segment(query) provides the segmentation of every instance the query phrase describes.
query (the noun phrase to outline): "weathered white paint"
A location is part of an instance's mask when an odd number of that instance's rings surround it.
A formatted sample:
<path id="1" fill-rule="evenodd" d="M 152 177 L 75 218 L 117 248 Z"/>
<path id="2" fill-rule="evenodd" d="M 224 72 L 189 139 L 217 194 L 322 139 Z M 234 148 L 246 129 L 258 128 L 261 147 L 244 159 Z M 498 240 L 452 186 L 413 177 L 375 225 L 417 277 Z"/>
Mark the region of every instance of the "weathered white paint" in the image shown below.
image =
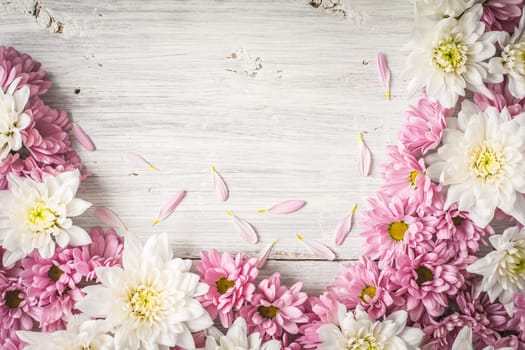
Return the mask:
<path id="1" fill-rule="evenodd" d="M 280 269 L 289 281 L 305 278 L 308 290 L 319 291 L 336 273 L 338 263 L 295 261 L 314 258 L 294 239 L 296 232 L 333 246 L 333 230 L 338 220 L 357 202 L 356 217 L 366 206 L 365 198 L 373 194 L 380 183 L 380 164 L 385 161 L 384 146 L 394 141 L 406 107 L 406 83 L 400 78 L 405 58 L 401 48 L 409 39 L 413 15 L 410 2 L 405 0 L 352 0 L 344 5 L 346 16 L 309 5 L 307 1 L 134 0 L 118 1 L 96 0 L 69 1 L 4 0 L 0 10 L 1 44 L 11 45 L 41 61 L 56 85 L 44 99 L 54 106 L 67 109 L 75 120 L 91 135 L 98 149 L 95 153 L 80 152 L 87 170 L 96 174 L 86 181 L 84 197 L 98 206 L 112 207 L 141 238 L 160 231 L 169 231 L 177 255 L 195 258 L 202 247 L 254 254 L 273 238 L 279 239 L 271 258 L 282 260 L 270 263 L 264 274 Z M 259 232 L 261 243 L 254 246 L 241 242 L 225 212 L 230 209 L 253 224 Z M 379 50 L 386 53 L 392 69 L 393 81 L 393 100 L 387 101 L 377 79 L 375 56 Z M 187 189 L 188 194 L 174 215 L 154 228 L 151 223 L 162 203 L 173 191 Z M 357 136 L 362 130 L 374 156 L 372 176 L 365 178 L 357 176 Z M 308 205 L 298 213 L 285 216 L 260 215 L 257 211 L 283 199 L 307 199 Z M 132 171 L 119 159 L 122 153 L 130 150 L 138 152 L 160 168 L 159 172 L 137 171 L 139 176 L 128 176 Z M 231 198 L 226 204 L 218 202 L 212 190 L 211 165 L 215 165 L 231 188 Z M 336 251 L 340 260 L 356 259 L 362 253 L 357 225 L 345 244 Z M 45 16 L 50 16 L 64 25 L 58 33 Z M 88 226 L 96 223 L 91 209 L 82 222 Z M 36 5 L 41 6 L 37 17 L 34 11 Z"/>

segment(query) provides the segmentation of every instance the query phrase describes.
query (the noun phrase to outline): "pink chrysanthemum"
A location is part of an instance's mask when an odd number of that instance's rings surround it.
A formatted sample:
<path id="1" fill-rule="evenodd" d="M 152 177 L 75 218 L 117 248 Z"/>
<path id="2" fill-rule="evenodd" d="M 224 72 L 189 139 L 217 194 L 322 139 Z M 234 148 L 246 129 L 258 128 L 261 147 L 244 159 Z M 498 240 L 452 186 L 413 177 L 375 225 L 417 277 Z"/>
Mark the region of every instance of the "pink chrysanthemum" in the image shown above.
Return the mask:
<path id="1" fill-rule="evenodd" d="M 525 341 L 525 294 L 518 293 L 513 296 L 514 308 L 513 310 L 514 314 L 512 318 L 509 323 L 509 328 L 519 331 L 519 337 L 521 341 Z"/>
<path id="2" fill-rule="evenodd" d="M 493 94 L 494 98 L 489 98 L 483 94 L 479 93 L 474 94 L 474 101 L 482 110 L 486 110 L 489 106 L 495 107 L 501 112 L 505 106 L 513 117 L 524 112 L 525 99 L 516 99 L 509 90 L 506 82 L 496 84 L 488 84 L 488 87 L 492 94 Z"/>
<path id="3" fill-rule="evenodd" d="M 253 294 L 256 286 L 252 283 L 256 278 L 258 274 L 257 263 L 257 259 L 253 258 L 249 259 L 245 258 L 243 254 L 238 254 L 234 259 L 227 253 L 220 254 L 217 250 L 212 249 L 207 251 L 201 251 L 201 261 L 196 264 L 198 270 L 201 276 L 201 281 L 209 285 L 209 292 L 198 299 L 214 320 L 219 315 L 221 322 L 224 327 L 230 327 L 233 321 L 233 312 L 239 310 L 245 302 L 251 300 Z"/>
<path id="4" fill-rule="evenodd" d="M 523 0 L 490 0 L 483 3 L 483 13 L 481 21 L 485 23 L 485 31 L 505 31 L 512 34 L 518 25 L 521 15 L 523 7 Z"/>
<path id="5" fill-rule="evenodd" d="M 241 316 L 245 318 L 251 332 L 259 332 L 264 339 L 280 339 L 284 331 L 290 334 L 297 334 L 299 331 L 299 326 L 309 320 L 305 312 L 304 305 L 308 297 L 306 293 L 300 291 L 302 287 L 302 282 L 298 282 L 290 287 L 282 286 L 280 280 L 280 274 L 277 272 L 270 277 L 260 282 L 257 290 L 254 294 L 252 300 L 245 306 L 240 311 Z"/>
<path id="6" fill-rule="evenodd" d="M 35 98 L 30 103 L 27 109 L 27 114 L 32 117 L 32 122 L 27 128 L 22 131 L 22 135 L 23 147 L 18 151 L 10 155 L 0 166 L 0 189 L 7 189 L 7 175 L 11 173 L 24 177 L 31 177 L 37 180 L 41 180 L 44 173 L 49 173 L 54 174 L 76 169 L 81 169 L 80 157 L 72 150 L 68 132 L 71 127 L 71 123 L 66 112 L 53 109 L 43 103 L 39 98 Z"/>
<path id="7" fill-rule="evenodd" d="M 46 72 L 40 69 L 40 64 L 32 60 L 30 56 L 26 54 L 21 54 L 11 47 L 0 46 L 0 86 L 5 92 L 6 88 L 15 80 L 20 79 L 17 87 L 28 86 L 30 90 L 30 95 L 33 96 L 44 94 L 52 85 L 50 81 L 45 79 Z"/>
<path id="8" fill-rule="evenodd" d="M 22 282 L 20 277 L 7 275 L 4 271 L 0 271 L 0 342 L 2 345 L 11 342 L 15 345 L 20 345 L 20 342 L 15 334 L 16 330 L 30 330 L 34 327 L 33 317 L 35 316 L 36 302 L 34 298 L 29 297 L 26 286 Z"/>
<path id="9" fill-rule="evenodd" d="M 391 159 L 391 162 L 386 164 L 383 168 L 383 177 L 387 182 L 381 186 L 380 191 L 385 193 L 390 196 L 395 195 L 402 198 L 408 198 L 421 206 L 427 207 L 432 205 L 436 193 L 440 191 L 440 186 L 432 182 L 430 178 L 426 175 L 426 169 L 423 158 L 418 160 L 403 146 L 387 146 L 387 153 Z"/>
<path id="10" fill-rule="evenodd" d="M 365 237 L 365 254 L 369 255 L 372 259 L 376 259 L 380 258 L 379 268 L 383 268 L 392 262 L 395 256 L 404 253 L 409 246 L 426 246 L 431 247 L 431 241 L 435 231 L 434 227 L 438 220 L 431 216 L 420 216 L 416 213 L 417 207 L 416 203 L 411 202 L 406 198 L 403 199 L 396 196 L 389 198 L 379 192 L 376 198 L 369 199 L 369 204 L 371 209 L 362 214 L 361 226 L 366 229 L 360 234 Z"/>
<path id="11" fill-rule="evenodd" d="M 73 250 L 68 248 L 57 248 L 53 257 L 47 259 L 43 258 L 35 251 L 21 261 L 23 269 L 21 275 L 25 285 L 27 285 L 27 294 L 32 298 L 37 300 L 36 318 L 41 328 L 45 331 L 53 331 L 65 328 L 67 318 L 72 314 L 75 304 L 83 297 L 83 293 L 78 285 L 89 270 L 80 271 L 73 256 Z"/>
<path id="12" fill-rule="evenodd" d="M 383 316 L 387 313 L 388 308 L 394 304 L 395 295 L 390 293 L 388 288 L 389 280 L 389 275 L 388 270 L 379 270 L 377 263 L 367 258 L 362 257 L 357 264 L 341 265 L 341 273 L 336 279 L 334 285 L 328 286 L 329 291 L 335 300 L 345 305 L 348 310 L 354 310 L 358 305 L 370 315 L 372 319 L 376 320 Z"/>
<path id="13" fill-rule="evenodd" d="M 446 127 L 446 118 L 452 115 L 452 109 L 444 108 L 437 102 L 432 102 L 425 94 L 418 102 L 417 106 L 411 106 L 406 114 L 406 121 L 400 130 L 398 138 L 405 147 L 416 156 L 424 155 L 430 150 L 435 149 L 439 144 L 442 137 L 443 131 Z"/>
<path id="14" fill-rule="evenodd" d="M 321 340 L 319 339 L 318 330 L 321 326 L 328 323 L 337 324 L 338 322 L 338 301 L 334 299 L 334 296 L 327 292 L 318 297 L 309 297 L 305 304 L 305 313 L 308 317 L 308 321 L 299 327 L 299 331 L 300 335 L 297 339 L 297 343 L 301 345 L 305 349 L 316 349 L 321 344 Z"/>
<path id="15" fill-rule="evenodd" d="M 446 244 L 438 244 L 432 250 L 424 251 L 413 249 L 409 249 L 406 254 L 399 255 L 395 260 L 395 267 L 391 278 L 393 291 L 405 301 L 404 307 L 408 313 L 411 321 L 421 321 L 427 314 L 432 317 L 437 317 L 443 314 L 448 305 L 448 295 L 455 295 L 464 282 L 464 278 L 455 263 L 455 256 L 454 252 L 449 250 Z"/>

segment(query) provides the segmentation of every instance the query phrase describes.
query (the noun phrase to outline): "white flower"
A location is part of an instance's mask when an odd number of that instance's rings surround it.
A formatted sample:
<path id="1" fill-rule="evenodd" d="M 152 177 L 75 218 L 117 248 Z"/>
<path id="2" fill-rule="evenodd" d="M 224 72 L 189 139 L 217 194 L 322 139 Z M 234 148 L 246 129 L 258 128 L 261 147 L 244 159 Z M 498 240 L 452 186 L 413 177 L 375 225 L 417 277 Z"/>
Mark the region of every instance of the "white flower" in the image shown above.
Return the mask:
<path id="1" fill-rule="evenodd" d="M 501 57 L 495 57 L 489 60 L 489 68 L 490 72 L 499 75 L 501 80 L 503 79 L 503 75 L 506 75 L 508 79 L 508 86 L 509 90 L 514 97 L 521 99 L 525 97 L 525 40 L 524 36 L 525 24 L 525 11 L 520 21 L 519 26 L 511 37 L 508 32 L 500 32 L 499 45 L 503 48 L 501 52 Z"/>
<path id="2" fill-rule="evenodd" d="M 458 17 L 475 3 L 475 0 L 416 0 L 417 15 L 422 15 L 424 16 L 441 18 L 446 17 Z"/>
<path id="3" fill-rule="evenodd" d="M 512 227 L 505 230 L 502 235 L 493 235 L 488 238 L 495 250 L 489 253 L 485 256 L 467 267 L 467 271 L 478 274 L 483 276 L 480 286 L 481 291 L 486 291 L 492 303 L 498 298 L 500 302 L 504 305 L 509 315 L 512 315 L 513 303 L 512 297 L 514 293 L 525 290 L 525 230 L 520 230 L 516 227 Z"/>
<path id="4" fill-rule="evenodd" d="M 194 297 L 207 293 L 208 285 L 199 282 L 199 276 L 190 272 L 191 260 L 172 259 L 172 254 L 166 234 L 151 236 L 143 247 L 136 237 L 130 235 L 126 237 L 123 255 L 123 267 L 100 267 L 95 270 L 102 284 L 87 287 L 83 289 L 87 294 L 77 305 L 80 310 L 93 317 L 106 319 L 113 330 L 116 348 L 129 350 L 142 349 L 154 350 L 177 345 L 189 349 L 195 348 L 191 332 L 203 330 L 212 325 L 212 320 L 206 311 Z"/>
<path id="5" fill-rule="evenodd" d="M 31 123 L 31 117 L 24 112 L 25 107 L 29 99 L 30 93 L 29 87 L 25 86 L 15 91 L 20 79 L 15 79 L 5 92 L 0 88 L 0 162 L 8 156 L 11 151 L 16 151 L 22 148 L 22 138 L 20 132 L 26 128 Z"/>
<path id="6" fill-rule="evenodd" d="M 465 95 L 465 89 L 482 92 L 490 97 L 490 92 L 484 84 L 484 81 L 495 82 L 488 74 L 486 60 L 495 54 L 494 36 L 484 33 L 484 25 L 480 20 L 482 13 L 482 6 L 477 4 L 464 13 L 459 19 L 451 17 L 442 19 L 436 23 L 434 22 L 420 21 L 414 38 L 409 45 L 413 50 L 408 57 L 406 74 L 413 76 L 408 87 L 414 93 L 425 86 L 429 98 L 437 100 L 445 107 L 452 107 L 456 104 L 458 97 Z"/>
<path id="7" fill-rule="evenodd" d="M 86 349 L 93 350 L 115 350 L 113 337 L 108 334 L 108 328 L 104 321 L 98 320 L 92 320 L 84 314 L 72 316 L 68 321 L 66 329 L 48 333 L 42 332 L 20 331 L 16 332 L 20 339 L 29 344 L 23 349 L 28 350 L 47 350 L 51 349 L 56 350 Z"/>
<path id="8" fill-rule="evenodd" d="M 472 342 L 472 330 L 469 326 L 464 326 L 460 331 L 456 337 L 451 350 L 473 350 L 474 346 Z M 513 347 L 501 347 L 503 348 L 498 348 L 498 350 L 513 350 Z M 494 350 L 494 346 L 487 346 L 482 350 Z"/>
<path id="9" fill-rule="evenodd" d="M 41 183 L 29 178 L 20 178 L 12 175 L 8 176 L 9 190 L 0 191 L 0 240 L 6 251 L 3 256 L 3 266 L 8 266 L 29 254 L 33 249 L 37 249 L 42 256 L 48 258 L 53 255 L 55 248 L 55 243 L 62 247 L 70 244 L 75 246 L 89 244 L 91 239 L 87 232 L 78 226 L 74 225 L 70 217 L 74 217 L 83 213 L 92 205 L 88 202 L 75 197 L 80 181 L 79 170 L 62 173 L 56 176 L 45 174 Z"/>
<path id="10" fill-rule="evenodd" d="M 495 107 L 489 107 L 483 112 L 472 102 L 464 101 L 457 119 L 449 117 L 442 141 L 443 145 L 438 149 L 438 154 L 426 158 L 430 165 L 426 171 L 433 180 L 438 180 L 448 187 L 445 206 L 448 208 L 453 202 L 458 202 L 460 211 L 469 211 L 472 219 L 479 227 L 485 227 L 492 219 L 497 207 L 516 218 L 520 222 L 525 224 L 525 200 L 522 195 L 525 191 L 525 112 L 512 119 L 506 107 L 500 113 Z"/>
<path id="11" fill-rule="evenodd" d="M 406 311 L 399 311 L 392 313 L 385 321 L 372 321 L 367 313 L 362 310 L 359 306 L 356 308 L 355 315 L 351 312 L 346 313 L 346 309 L 343 305 L 339 304 L 338 315 L 340 325 L 326 324 L 320 327 L 318 331 L 319 337 L 322 343 L 317 349 L 322 350 L 374 349 L 393 350 L 403 349 L 408 350 L 416 350 L 424 335 L 421 329 L 406 327 L 407 315 Z"/>
<path id="12" fill-rule="evenodd" d="M 279 341 L 273 340 L 268 341 L 263 344 L 259 333 L 253 333 L 248 336 L 247 333 L 247 326 L 245 320 L 242 318 L 237 318 L 233 324 L 228 330 L 227 334 L 225 336 L 215 328 L 210 328 L 207 332 L 207 337 L 205 350 L 280 350 L 281 348 Z"/>

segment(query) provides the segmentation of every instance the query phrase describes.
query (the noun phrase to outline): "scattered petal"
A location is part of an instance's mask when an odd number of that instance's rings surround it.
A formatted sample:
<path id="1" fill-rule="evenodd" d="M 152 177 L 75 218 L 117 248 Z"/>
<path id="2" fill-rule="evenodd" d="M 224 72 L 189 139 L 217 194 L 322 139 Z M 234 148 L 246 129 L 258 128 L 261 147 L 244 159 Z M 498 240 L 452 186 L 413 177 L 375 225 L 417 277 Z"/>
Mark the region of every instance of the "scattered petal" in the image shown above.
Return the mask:
<path id="1" fill-rule="evenodd" d="M 123 232 L 127 232 L 128 230 L 127 226 L 123 222 L 118 215 L 108 208 L 104 207 L 97 207 L 95 210 L 95 215 L 99 221 L 103 223 L 111 228 L 115 229 L 118 233 L 120 231 Z"/>
<path id="2" fill-rule="evenodd" d="M 173 213 L 180 203 L 184 198 L 187 192 L 183 191 L 179 191 L 174 194 L 161 208 L 158 215 L 154 220 L 153 222 L 153 226 L 157 225 L 159 222 L 164 220 L 170 216 Z"/>
<path id="3" fill-rule="evenodd" d="M 153 170 L 158 170 L 158 168 L 153 165 L 146 160 L 141 156 L 133 152 L 127 152 L 123 154 L 122 159 L 128 163 L 131 167 L 136 168 L 147 168 Z"/>
<path id="4" fill-rule="evenodd" d="M 357 205 L 355 203 L 351 210 L 347 215 L 343 217 L 336 227 L 335 232 L 335 244 L 338 246 L 342 245 L 346 239 L 352 228 L 353 215 L 356 209 Z"/>
<path id="5" fill-rule="evenodd" d="M 361 176 L 368 176 L 369 174 L 371 162 L 371 153 L 368 147 L 364 141 L 362 133 L 360 133 L 359 136 L 359 162 L 358 160 L 359 169 Z"/>
<path id="6" fill-rule="evenodd" d="M 304 244 L 312 253 L 319 257 L 324 258 L 328 260 L 334 260 L 335 258 L 335 253 L 330 250 L 329 248 L 322 244 L 316 241 L 304 239 L 301 235 L 296 235 L 297 240 L 298 240 Z"/>
<path id="7" fill-rule="evenodd" d="M 279 203 L 275 205 L 268 209 L 262 209 L 258 211 L 261 213 L 268 212 L 274 214 L 287 214 L 295 212 L 299 210 L 305 206 L 306 202 L 302 200 L 286 200 L 284 201 Z"/>
<path id="8" fill-rule="evenodd" d="M 215 192 L 217 196 L 218 199 L 223 202 L 227 201 L 229 197 L 229 193 L 228 188 L 226 184 L 221 175 L 217 172 L 215 167 L 213 165 L 211 169 L 213 176 L 213 180 Z"/>
<path id="9" fill-rule="evenodd" d="M 75 138 L 79 143 L 79 144 L 83 146 L 86 150 L 91 152 L 95 150 L 95 146 L 93 142 L 86 132 L 77 124 L 75 122 L 72 127 L 72 133 Z"/>
<path id="10" fill-rule="evenodd" d="M 234 225 L 236 229 L 240 234 L 242 239 L 249 243 L 254 244 L 258 242 L 258 237 L 257 233 L 251 224 L 246 221 L 235 216 L 231 211 L 227 211 L 227 215 L 232 218 Z"/>
<path id="11" fill-rule="evenodd" d="M 258 263 L 256 268 L 260 269 L 265 265 L 268 259 L 273 247 L 277 241 L 274 239 L 263 249 L 261 250 L 257 256 Z"/>
<path id="12" fill-rule="evenodd" d="M 390 82 L 391 74 L 390 69 L 387 62 L 386 57 L 383 53 L 378 53 L 377 56 L 377 67 L 380 80 L 381 83 L 384 90 L 385 90 L 387 99 L 391 101 L 391 97 Z"/>

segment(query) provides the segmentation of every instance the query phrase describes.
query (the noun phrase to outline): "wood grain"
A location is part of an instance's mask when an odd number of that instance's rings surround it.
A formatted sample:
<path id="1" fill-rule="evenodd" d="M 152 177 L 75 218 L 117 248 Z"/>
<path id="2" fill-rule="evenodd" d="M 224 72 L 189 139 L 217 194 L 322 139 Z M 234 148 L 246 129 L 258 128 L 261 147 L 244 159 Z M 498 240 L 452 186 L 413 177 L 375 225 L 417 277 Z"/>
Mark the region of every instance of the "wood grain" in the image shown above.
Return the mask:
<path id="1" fill-rule="evenodd" d="M 373 195 L 380 182 L 380 165 L 386 161 L 385 146 L 393 142 L 407 106 L 406 82 L 401 79 L 406 54 L 401 49 L 409 38 L 413 15 L 410 3 L 404 0 L 355 0 L 344 4 L 346 17 L 309 5 L 308 1 L 130 0 L 112 1 L 92 0 L 66 1 L 4 0 L 0 12 L 0 24 L 3 45 L 11 45 L 41 61 L 55 85 L 44 99 L 53 106 L 65 109 L 92 137 L 98 149 L 93 154 L 79 150 L 86 169 L 95 174 L 85 182 L 83 197 L 97 206 L 107 206 L 119 213 L 130 228 L 144 238 L 155 232 L 168 231 L 177 255 L 196 259 L 199 249 L 209 248 L 254 254 L 272 239 L 278 238 L 268 270 L 281 270 L 288 280 L 305 278 L 310 291 L 319 291 L 337 272 L 337 263 L 303 261 L 314 258 L 294 239 L 296 232 L 333 247 L 333 230 L 339 219 L 357 202 L 357 215 L 366 208 L 366 198 Z M 386 52 L 393 74 L 393 101 L 386 100 L 377 78 L 375 56 L 378 51 Z M 231 210 L 254 225 L 260 234 L 260 244 L 254 246 L 241 242 L 225 210 Z M 151 223 L 161 204 L 173 191 L 187 189 L 188 194 L 174 215 L 154 228 Z M 259 214 L 258 210 L 281 200 L 294 198 L 308 200 L 308 205 L 298 213 L 282 216 Z M 373 154 L 372 177 L 359 177 L 357 165 L 358 132 L 363 132 Z M 137 176 L 128 175 L 133 172 L 120 158 L 125 151 L 136 151 L 158 166 L 160 172 L 137 171 Z M 336 250 L 339 260 L 353 260 L 362 254 L 358 224 L 344 245 Z M 226 204 L 218 202 L 212 190 L 211 165 L 215 165 L 231 189 L 231 198 Z M 37 3 L 41 11 L 64 25 L 60 31 L 31 11 Z M 81 221 L 84 226 L 93 226 L 96 222 L 92 209 Z"/>

